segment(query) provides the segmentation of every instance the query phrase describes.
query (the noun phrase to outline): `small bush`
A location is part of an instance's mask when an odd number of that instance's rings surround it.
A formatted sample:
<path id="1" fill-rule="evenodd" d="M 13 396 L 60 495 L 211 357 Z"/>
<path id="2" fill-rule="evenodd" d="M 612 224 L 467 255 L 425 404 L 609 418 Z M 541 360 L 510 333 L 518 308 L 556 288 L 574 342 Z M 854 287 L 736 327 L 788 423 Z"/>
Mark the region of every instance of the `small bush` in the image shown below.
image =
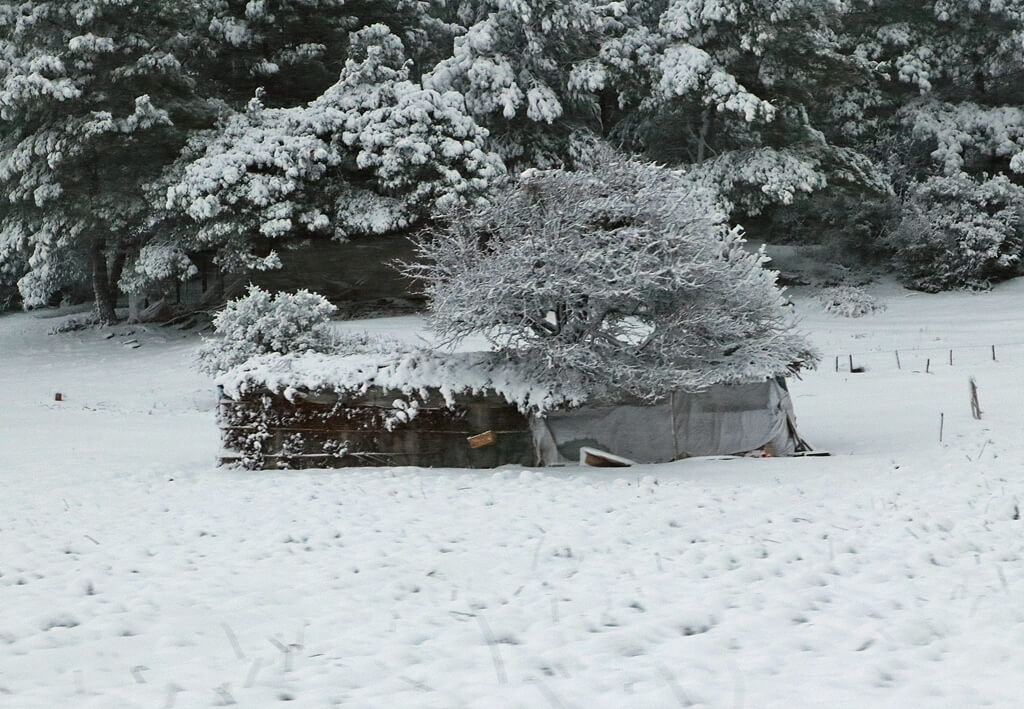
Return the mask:
<path id="1" fill-rule="evenodd" d="M 896 251 L 897 269 L 906 284 L 913 288 L 929 292 L 959 288 L 986 289 L 994 282 L 1011 277 L 1018 272 L 1024 240 L 1024 189 L 1002 175 L 978 181 L 963 173 L 953 176 L 934 177 L 915 185 L 909 190 L 903 218 L 890 239 Z"/>
<path id="2" fill-rule="evenodd" d="M 197 354 L 197 366 L 203 372 L 216 375 L 238 365 L 255 356 L 268 353 L 333 352 L 339 348 L 340 341 L 329 329 L 329 319 L 337 309 L 322 296 L 302 289 L 293 294 L 287 293 L 272 294 L 256 286 L 250 286 L 246 296 L 230 302 L 214 319 L 215 330 L 221 337 L 206 341 Z"/>
<path id="3" fill-rule="evenodd" d="M 818 297 L 825 311 L 838 316 L 854 318 L 859 317 L 883 310 L 885 306 L 877 302 L 874 297 L 869 294 L 862 288 L 854 286 L 839 286 L 824 289 L 819 293 Z"/>

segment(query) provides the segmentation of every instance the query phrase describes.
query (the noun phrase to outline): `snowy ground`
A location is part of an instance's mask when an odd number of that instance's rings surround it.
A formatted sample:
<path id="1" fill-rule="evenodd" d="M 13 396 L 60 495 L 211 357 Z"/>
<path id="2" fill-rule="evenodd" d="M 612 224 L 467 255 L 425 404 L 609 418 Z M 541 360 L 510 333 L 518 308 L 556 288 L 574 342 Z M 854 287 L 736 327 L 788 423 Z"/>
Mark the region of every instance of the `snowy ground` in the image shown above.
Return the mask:
<path id="1" fill-rule="evenodd" d="M 683 462 L 614 472 L 576 469 L 473 471 L 398 469 L 249 473 L 214 468 L 217 444 L 209 385 L 187 365 L 195 340 L 160 328 L 117 327 L 109 340 L 99 331 L 48 337 L 54 321 L 21 314 L 0 317 L 0 704 L 15 709 L 69 707 L 347 706 L 352 707 L 1020 707 L 1024 656 L 1024 419 L 1020 406 L 1024 368 L 1024 280 L 985 294 L 911 295 L 890 285 L 875 289 L 888 310 L 850 321 L 828 316 L 813 305 L 813 294 L 796 292 L 797 307 L 826 358 L 820 370 L 791 385 L 803 435 L 833 458 Z M 969 375 L 977 379 L 984 419 L 973 421 L 967 401 Z M 415 319 L 373 322 L 383 332 L 416 327 Z M 866 373 L 848 373 L 848 354 Z"/>

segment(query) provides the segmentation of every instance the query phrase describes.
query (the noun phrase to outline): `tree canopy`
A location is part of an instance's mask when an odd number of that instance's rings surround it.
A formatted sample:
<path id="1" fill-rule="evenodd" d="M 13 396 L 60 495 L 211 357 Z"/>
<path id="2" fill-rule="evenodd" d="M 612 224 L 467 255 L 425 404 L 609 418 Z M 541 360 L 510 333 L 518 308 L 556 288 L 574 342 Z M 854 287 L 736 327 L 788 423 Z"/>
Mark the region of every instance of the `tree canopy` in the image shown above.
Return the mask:
<path id="1" fill-rule="evenodd" d="M 28 268 L 19 285 L 27 303 L 41 303 L 55 290 L 90 277 L 101 319 L 112 320 L 117 283 L 131 251 L 146 240 L 155 218 L 145 188 L 177 154 L 191 127 L 211 123 L 215 109 L 209 99 L 198 94 L 187 64 L 204 16 L 195 3 L 183 0 L 155 3 L 138 0 L 70 2 L 7 3 L 0 7 L 0 191 L 8 202 L 0 213 L 0 259 L 7 262 L 21 258 Z"/>
<path id="2" fill-rule="evenodd" d="M 772 272 L 762 267 L 763 254 L 745 249 L 740 228 L 731 228 L 706 191 L 680 171 L 632 160 L 607 162 L 594 170 L 530 170 L 483 204 L 449 211 L 443 222 L 419 248 L 424 263 L 411 269 L 425 281 L 433 330 L 453 344 L 471 335 L 485 336 L 501 354 L 535 365 L 540 377 L 583 379 L 591 386 L 653 399 L 671 390 L 699 390 L 716 383 L 762 380 L 814 364 L 817 356 L 797 331 Z"/>
<path id="3" fill-rule="evenodd" d="M 1021 186 L 1024 164 L 1024 3 L 873 0 L 659 0 L 653 3 L 588 0 L 167 0 L 23 0 L 0 5 L 0 288 L 17 282 L 26 304 L 40 304 L 64 289 L 90 284 L 102 319 L 112 320 L 118 291 L 146 291 L 194 273 L 197 253 L 212 255 L 222 272 L 276 266 L 275 248 L 313 238 L 347 238 L 413 229 L 453 203 L 480 200 L 503 174 L 532 169 L 591 169 L 610 149 L 684 170 L 738 223 L 759 239 L 831 244 L 853 256 L 887 259 L 914 284 L 908 264 L 927 269 L 941 242 L 964 255 L 941 287 L 985 283 L 1015 272 L 1022 235 L 1017 219 L 998 219 L 1000 257 L 994 261 L 970 245 L 985 236 L 963 219 L 933 224 L 943 235 L 924 246 L 906 241 L 908 219 L 941 203 L 951 186 L 975 196 Z"/>

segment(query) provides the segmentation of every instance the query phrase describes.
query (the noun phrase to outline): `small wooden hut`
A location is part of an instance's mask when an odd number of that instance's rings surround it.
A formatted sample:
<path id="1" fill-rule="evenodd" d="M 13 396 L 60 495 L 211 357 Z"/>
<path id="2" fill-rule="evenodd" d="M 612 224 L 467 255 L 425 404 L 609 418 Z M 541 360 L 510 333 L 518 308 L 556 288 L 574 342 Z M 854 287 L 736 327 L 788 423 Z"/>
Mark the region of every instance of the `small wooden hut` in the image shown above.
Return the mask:
<path id="1" fill-rule="evenodd" d="M 490 353 L 437 354 L 429 351 L 391 357 L 332 357 L 328 355 L 270 355 L 254 359 L 223 377 L 218 416 L 224 446 L 221 463 L 239 463 L 248 469 L 372 466 L 399 466 L 487 468 L 503 465 L 562 465 L 580 460 L 580 450 L 594 448 L 643 463 L 665 462 L 693 456 L 743 454 L 787 455 L 810 449 L 797 433 L 791 400 L 783 379 L 715 385 L 700 393 L 667 392 L 660 402 L 588 401 L 575 398 L 568 390 L 556 393 L 539 383 L 531 384 L 514 363 L 496 362 Z M 523 414 L 532 408 L 543 414 Z"/>

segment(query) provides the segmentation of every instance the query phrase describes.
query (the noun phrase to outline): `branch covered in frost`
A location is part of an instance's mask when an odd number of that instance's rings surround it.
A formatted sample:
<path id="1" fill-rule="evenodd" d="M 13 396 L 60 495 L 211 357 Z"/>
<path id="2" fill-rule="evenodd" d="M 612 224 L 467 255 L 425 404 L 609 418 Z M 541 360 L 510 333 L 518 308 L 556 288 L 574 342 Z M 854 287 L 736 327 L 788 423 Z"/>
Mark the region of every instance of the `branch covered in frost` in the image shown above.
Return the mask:
<path id="1" fill-rule="evenodd" d="M 721 195 L 729 212 L 738 212 L 749 215 L 759 214 L 769 204 L 791 204 L 795 196 L 802 193 L 807 194 L 826 186 L 827 180 L 819 162 L 810 156 L 791 150 L 778 150 L 766 147 L 742 151 L 733 151 L 695 166 L 690 173 L 692 179 L 698 184 Z"/>
<path id="2" fill-rule="evenodd" d="M 930 155 L 947 176 L 955 176 L 963 170 L 965 161 L 972 154 L 995 158 L 1008 159 L 1010 168 L 1016 172 L 1024 172 L 1024 110 L 1016 106 L 984 107 L 972 102 L 954 104 L 935 101 L 923 101 L 902 110 L 903 121 L 910 126 L 916 138 L 928 141 L 936 146 Z"/>

